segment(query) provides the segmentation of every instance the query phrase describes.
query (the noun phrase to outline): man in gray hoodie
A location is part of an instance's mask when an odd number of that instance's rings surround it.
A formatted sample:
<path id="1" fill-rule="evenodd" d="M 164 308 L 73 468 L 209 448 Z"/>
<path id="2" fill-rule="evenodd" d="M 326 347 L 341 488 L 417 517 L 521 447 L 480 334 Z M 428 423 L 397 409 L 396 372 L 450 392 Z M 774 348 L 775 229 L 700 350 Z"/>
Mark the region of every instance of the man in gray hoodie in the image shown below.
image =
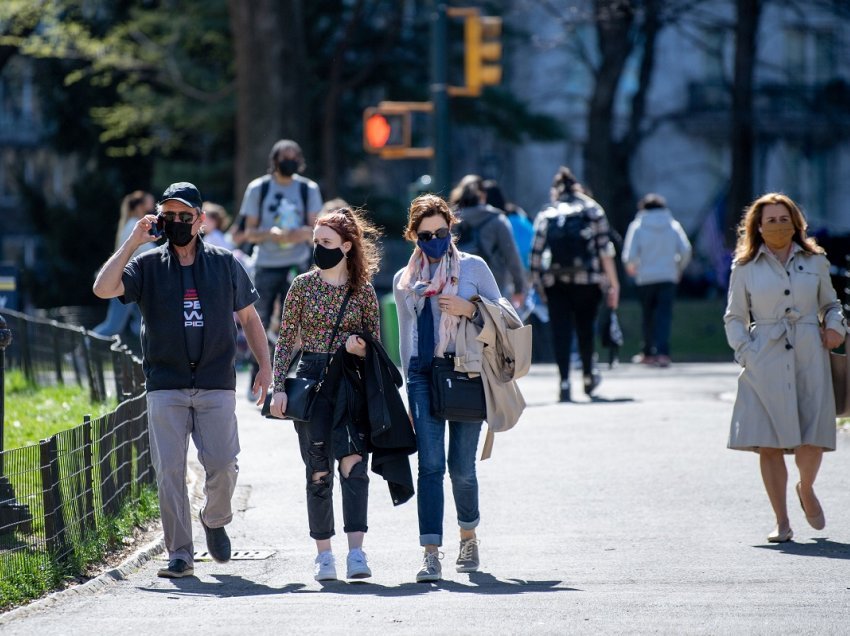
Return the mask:
<path id="1" fill-rule="evenodd" d="M 459 220 L 455 227 L 458 233 L 457 247 L 462 251 L 479 256 L 485 260 L 493 274 L 503 296 L 509 297 L 516 308 L 522 305 L 529 283 L 526 272 L 523 267 L 517 246 L 514 240 L 511 225 L 503 211 L 486 204 L 486 194 L 481 176 L 476 175 L 466 175 L 453 190 L 450 196 L 450 201 Z"/>
<path id="2" fill-rule="evenodd" d="M 627 273 L 635 279 L 642 308 L 643 350 L 632 360 L 639 363 L 666 367 L 670 365 L 670 333 L 672 321 L 672 307 L 676 286 L 691 257 L 692 249 L 686 233 L 667 208 L 666 200 L 660 195 L 651 193 L 643 197 L 638 205 L 638 213 L 628 228 L 623 246 L 622 259 Z"/>

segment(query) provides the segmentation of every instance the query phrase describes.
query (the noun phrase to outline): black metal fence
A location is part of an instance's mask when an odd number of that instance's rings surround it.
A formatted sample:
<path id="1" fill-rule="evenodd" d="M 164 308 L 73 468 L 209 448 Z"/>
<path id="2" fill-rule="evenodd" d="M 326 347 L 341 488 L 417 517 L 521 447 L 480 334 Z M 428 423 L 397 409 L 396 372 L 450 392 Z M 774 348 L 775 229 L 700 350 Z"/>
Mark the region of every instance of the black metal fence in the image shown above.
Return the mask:
<path id="1" fill-rule="evenodd" d="M 120 338 L 100 336 L 81 327 L 36 317 L 10 310 L 4 310 L 3 315 L 13 335 L 12 340 L 6 351 L 6 370 L 21 370 L 28 381 L 40 386 L 49 386 L 74 382 L 89 389 L 93 401 L 104 401 L 110 397 L 115 397 L 120 401 L 127 396 L 134 395 L 144 382 L 141 366 L 127 347 L 122 344 Z"/>
<path id="2" fill-rule="evenodd" d="M 127 501 L 137 502 L 143 486 L 155 482 L 147 433 L 147 414 L 141 365 L 116 338 L 102 338 L 83 329 L 6 310 L 11 342 L 6 349 L 6 367 L 0 367 L 0 381 L 6 369 L 20 369 L 29 380 L 41 386 L 72 382 L 88 387 L 93 399 L 102 401 L 114 395 L 120 401 L 114 411 L 95 419 L 86 418 L 84 422 L 30 446 L 4 450 L 0 441 L 0 578 L 11 578 L 22 572 L 31 572 L 45 564 L 73 562 L 99 527 Z M 0 364 L 3 360 L 4 342 L 0 342 Z M 0 319 L 0 333 L 5 331 Z"/>

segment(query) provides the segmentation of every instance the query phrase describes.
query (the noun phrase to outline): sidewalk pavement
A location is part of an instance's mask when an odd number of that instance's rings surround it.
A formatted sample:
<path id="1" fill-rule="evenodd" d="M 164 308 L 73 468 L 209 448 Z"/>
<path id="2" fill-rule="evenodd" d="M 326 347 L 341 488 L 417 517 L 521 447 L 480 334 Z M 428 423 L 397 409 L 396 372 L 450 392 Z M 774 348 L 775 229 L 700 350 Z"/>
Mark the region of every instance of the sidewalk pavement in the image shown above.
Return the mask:
<path id="1" fill-rule="evenodd" d="M 90 593 L 57 595 L 54 600 L 0 618 L 2 634 L 67 633 L 131 633 L 135 634 L 422 633 L 554 634 L 573 633 L 847 633 L 850 622 L 850 506 L 847 432 L 839 431 L 838 453 L 827 453 L 816 489 L 828 518 L 825 531 L 813 531 L 806 523 L 793 491 L 797 471 L 789 458 L 788 505 L 796 540 L 776 546 L 765 541 L 774 524 L 754 455 L 725 449 L 737 371 L 733 364 L 675 364 L 667 370 L 627 364 L 604 373 L 597 400 L 558 405 L 555 366 L 538 365 L 520 382 L 529 406 L 515 430 L 497 434 L 493 457 L 478 466 L 481 495 L 481 573 L 457 574 L 453 567 L 458 548 L 448 478 L 443 569 L 445 580 L 436 584 L 413 583 L 420 560 L 415 500 L 393 509 L 384 480 L 371 474 L 369 531 L 365 545 L 375 577 L 364 582 L 316 583 L 312 578 L 313 543 L 307 535 L 303 469 L 292 422 L 262 419 L 239 391 L 238 406 L 242 447 L 236 518 L 228 528 L 235 551 L 273 551 L 268 559 L 196 563 L 195 578 L 168 580 L 155 577 L 164 561 L 153 559 L 114 583 L 94 587 Z M 338 572 L 344 575 L 345 539 L 340 533 L 334 540 Z M 196 522 L 196 550 L 204 550 L 203 530 Z M 338 526 L 342 526 L 338 486 L 335 490 Z"/>

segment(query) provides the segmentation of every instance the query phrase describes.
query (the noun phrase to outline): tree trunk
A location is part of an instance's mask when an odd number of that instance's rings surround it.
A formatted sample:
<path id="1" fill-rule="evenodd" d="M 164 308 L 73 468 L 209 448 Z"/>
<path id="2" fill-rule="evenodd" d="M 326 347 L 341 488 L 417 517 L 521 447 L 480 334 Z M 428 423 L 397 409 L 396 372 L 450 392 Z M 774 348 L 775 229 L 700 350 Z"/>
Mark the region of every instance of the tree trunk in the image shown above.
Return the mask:
<path id="1" fill-rule="evenodd" d="M 236 156 L 234 162 L 234 192 L 238 202 L 249 181 L 266 172 L 268 153 L 275 141 L 281 138 L 291 138 L 299 142 L 309 156 L 306 140 L 298 137 L 310 128 L 306 118 L 304 78 L 306 54 L 302 0 L 254 0 L 247 2 L 240 0 L 228 0 L 228 5 L 235 52 L 237 103 L 236 128 Z"/>
<path id="2" fill-rule="evenodd" d="M 732 171 L 727 206 L 724 233 L 728 247 L 734 246 L 736 239 L 736 226 L 745 207 L 751 202 L 753 197 L 755 133 L 753 111 L 753 88 L 757 46 L 757 36 L 762 0 L 736 0 L 737 17 L 735 31 L 735 44 L 734 77 L 732 91 L 731 138 Z"/>
<path id="3" fill-rule="evenodd" d="M 615 209 L 624 189 L 630 192 L 628 161 L 614 137 L 615 118 L 614 105 L 620 79 L 633 46 L 631 32 L 634 16 L 628 5 L 620 0 L 595 0 L 597 35 L 601 62 L 595 74 L 595 82 L 589 105 L 587 138 L 584 149 L 584 181 L 602 206 L 615 215 L 615 225 L 618 221 Z"/>

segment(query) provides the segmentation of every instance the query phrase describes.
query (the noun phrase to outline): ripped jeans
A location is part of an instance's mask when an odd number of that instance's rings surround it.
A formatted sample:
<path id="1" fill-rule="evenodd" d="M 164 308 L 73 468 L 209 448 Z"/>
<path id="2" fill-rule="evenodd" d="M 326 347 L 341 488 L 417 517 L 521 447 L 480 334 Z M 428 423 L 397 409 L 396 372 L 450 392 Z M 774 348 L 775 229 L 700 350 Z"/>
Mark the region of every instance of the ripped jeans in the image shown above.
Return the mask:
<path id="1" fill-rule="evenodd" d="M 314 404 L 311 422 L 295 421 L 295 428 L 298 435 L 301 455 L 305 465 L 307 510 L 310 536 L 317 541 L 334 537 L 333 487 L 334 475 L 333 470 L 335 455 L 332 437 L 333 406 L 320 391 Z M 355 465 L 346 479 L 340 470 L 344 532 L 367 532 L 368 483 L 368 456 L 364 442 L 365 435 L 358 434 L 361 460 Z M 297 377 L 318 378 L 327 360 L 327 354 L 304 352 L 296 370 Z M 317 472 L 328 472 L 316 481 L 313 475 Z"/>
<path id="2" fill-rule="evenodd" d="M 417 493 L 420 545 L 442 545 L 444 505 L 444 474 L 448 465 L 459 528 L 469 531 L 477 527 L 480 519 L 479 510 L 478 482 L 476 472 L 476 454 L 482 423 L 448 421 L 448 457 L 446 453 L 446 421 L 434 417 L 430 410 L 430 370 L 426 372 L 418 371 L 418 359 L 414 356 L 409 363 L 407 378 L 408 400 L 415 427 L 418 453 L 418 476 Z"/>

